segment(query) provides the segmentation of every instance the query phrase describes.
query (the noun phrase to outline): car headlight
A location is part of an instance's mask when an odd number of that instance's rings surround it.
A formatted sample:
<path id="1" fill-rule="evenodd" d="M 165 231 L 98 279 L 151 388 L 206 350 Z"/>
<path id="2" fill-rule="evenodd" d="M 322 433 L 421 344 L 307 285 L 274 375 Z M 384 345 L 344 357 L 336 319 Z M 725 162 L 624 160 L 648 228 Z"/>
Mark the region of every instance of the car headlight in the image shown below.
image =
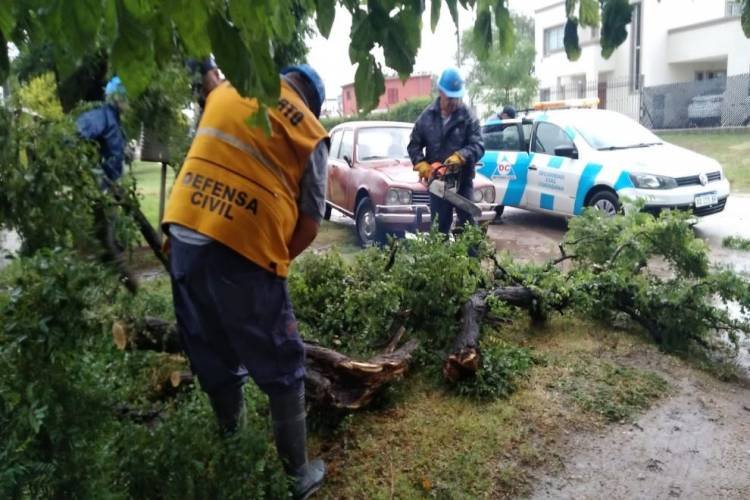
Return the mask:
<path id="1" fill-rule="evenodd" d="M 678 187 L 676 180 L 674 178 L 670 177 L 644 173 L 631 173 L 630 178 L 635 187 L 645 189 L 670 189 Z"/>
<path id="2" fill-rule="evenodd" d="M 472 197 L 474 203 L 478 203 L 482 201 L 483 195 L 483 193 L 481 189 L 475 189 L 474 188 Z"/>
<path id="3" fill-rule="evenodd" d="M 487 187 L 485 187 L 483 191 L 483 198 L 485 203 L 494 203 L 495 199 L 495 188 L 491 186 Z"/>
<path id="4" fill-rule="evenodd" d="M 401 204 L 405 205 L 411 203 L 411 191 L 406 189 L 392 188 L 387 190 L 386 197 L 386 205 L 397 205 Z"/>

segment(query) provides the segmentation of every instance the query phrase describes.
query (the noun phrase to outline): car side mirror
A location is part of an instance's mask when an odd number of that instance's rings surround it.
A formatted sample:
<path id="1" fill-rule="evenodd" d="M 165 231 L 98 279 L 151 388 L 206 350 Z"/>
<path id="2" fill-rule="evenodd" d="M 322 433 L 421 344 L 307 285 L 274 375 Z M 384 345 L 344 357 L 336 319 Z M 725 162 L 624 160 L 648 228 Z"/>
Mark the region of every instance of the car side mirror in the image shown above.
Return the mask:
<path id="1" fill-rule="evenodd" d="M 566 157 L 573 159 L 578 159 L 578 152 L 575 146 L 559 146 L 554 149 L 555 156 Z"/>
<path id="2" fill-rule="evenodd" d="M 350 168 L 353 167 L 353 163 L 351 158 L 348 155 L 344 155 L 343 158 Z"/>

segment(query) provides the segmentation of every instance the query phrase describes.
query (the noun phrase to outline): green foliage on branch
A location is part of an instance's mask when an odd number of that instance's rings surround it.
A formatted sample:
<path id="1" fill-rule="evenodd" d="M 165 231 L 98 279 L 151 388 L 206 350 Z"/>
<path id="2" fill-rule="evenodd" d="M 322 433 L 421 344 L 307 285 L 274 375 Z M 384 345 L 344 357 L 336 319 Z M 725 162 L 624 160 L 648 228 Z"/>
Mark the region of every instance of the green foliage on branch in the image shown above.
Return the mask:
<path id="1" fill-rule="evenodd" d="M 70 252 L 41 250 L 32 257 L 18 259 L 6 281 L 7 290 L 0 290 L 0 463 L 0 497 L 5 498 L 264 498 L 286 498 L 286 479 L 268 438 L 270 434 L 265 397 L 254 387 L 246 392 L 247 411 L 244 431 L 228 441 L 221 440 L 207 398 L 196 388 L 188 389 L 172 402 L 151 403 L 142 385 L 158 354 L 116 351 L 107 332 L 119 312 L 124 293 L 117 291 L 116 280 L 97 264 L 84 260 Z"/>
<path id="2" fill-rule="evenodd" d="M 529 348 L 516 346 L 505 342 L 496 342 L 484 346 L 481 351 L 481 363 L 475 378 L 471 379 L 463 379 L 458 381 L 455 388 L 459 394 L 481 401 L 487 401 L 508 397 L 517 390 L 519 381 L 527 377 L 533 366 L 542 362 Z"/>
<path id="3" fill-rule="evenodd" d="M 479 247 L 481 254 L 486 255 L 489 249 L 480 231 L 473 228 L 449 245 L 438 232 L 425 233 L 416 238 L 394 242 L 397 246 L 391 266 L 391 249 L 369 249 L 357 255 L 351 263 L 334 253 L 322 256 L 308 254 L 297 260 L 289 279 L 290 292 L 301 331 L 306 338 L 360 357 L 365 357 L 377 351 L 386 341 L 393 322 L 403 322 L 406 328 L 421 339 L 423 347 L 432 352 L 447 348 L 458 330 L 457 316 L 464 301 L 489 277 L 480 260 L 469 256 L 470 248 Z"/>

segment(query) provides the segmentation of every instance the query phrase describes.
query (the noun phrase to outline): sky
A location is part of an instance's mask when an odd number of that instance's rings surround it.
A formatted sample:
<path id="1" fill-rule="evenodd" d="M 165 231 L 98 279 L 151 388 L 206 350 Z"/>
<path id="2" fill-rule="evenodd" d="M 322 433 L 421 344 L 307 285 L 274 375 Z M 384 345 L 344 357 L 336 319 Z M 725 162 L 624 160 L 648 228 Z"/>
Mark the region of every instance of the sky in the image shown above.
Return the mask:
<path id="1" fill-rule="evenodd" d="M 328 40 L 317 34 L 308 41 L 308 61 L 322 76 L 326 85 L 326 94 L 328 98 L 335 98 L 341 94 L 341 86 L 353 82 L 356 68 L 350 61 L 348 56 L 349 34 L 351 27 L 351 17 L 346 9 L 337 6 L 335 20 Z M 430 27 L 430 8 L 425 9 L 423 18 L 422 39 L 421 46 L 417 54 L 414 72 L 427 72 L 438 74 L 449 65 L 456 65 L 456 51 L 457 45 L 456 28 L 448 11 L 447 5 L 443 3 L 439 22 L 433 34 Z M 531 16 L 538 0 L 510 0 L 511 10 Z M 474 12 L 459 8 L 459 24 L 461 32 L 471 27 L 475 17 Z M 383 64 L 382 51 L 376 49 L 375 55 Z"/>

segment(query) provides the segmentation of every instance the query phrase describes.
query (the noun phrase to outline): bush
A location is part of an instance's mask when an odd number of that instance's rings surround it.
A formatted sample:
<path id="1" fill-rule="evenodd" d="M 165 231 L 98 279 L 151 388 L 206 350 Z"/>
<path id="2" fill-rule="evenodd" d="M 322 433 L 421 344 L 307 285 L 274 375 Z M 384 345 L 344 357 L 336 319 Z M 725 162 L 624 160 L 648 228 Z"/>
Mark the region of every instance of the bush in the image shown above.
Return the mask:
<path id="1" fill-rule="evenodd" d="M 526 377 L 533 366 L 539 362 L 530 349 L 501 342 L 485 344 L 481 352 L 481 365 L 475 377 L 459 380 L 454 387 L 458 393 L 475 399 L 487 401 L 510 396 L 517 388 L 518 380 Z"/>
<path id="2" fill-rule="evenodd" d="M 382 113 L 371 113 L 364 115 L 358 115 L 347 117 L 322 118 L 321 122 L 325 128 L 329 131 L 337 125 L 350 121 L 357 121 L 361 120 L 368 121 L 394 121 L 409 122 L 413 123 L 429 104 L 433 101 L 433 97 L 420 97 L 399 104 Z"/>

